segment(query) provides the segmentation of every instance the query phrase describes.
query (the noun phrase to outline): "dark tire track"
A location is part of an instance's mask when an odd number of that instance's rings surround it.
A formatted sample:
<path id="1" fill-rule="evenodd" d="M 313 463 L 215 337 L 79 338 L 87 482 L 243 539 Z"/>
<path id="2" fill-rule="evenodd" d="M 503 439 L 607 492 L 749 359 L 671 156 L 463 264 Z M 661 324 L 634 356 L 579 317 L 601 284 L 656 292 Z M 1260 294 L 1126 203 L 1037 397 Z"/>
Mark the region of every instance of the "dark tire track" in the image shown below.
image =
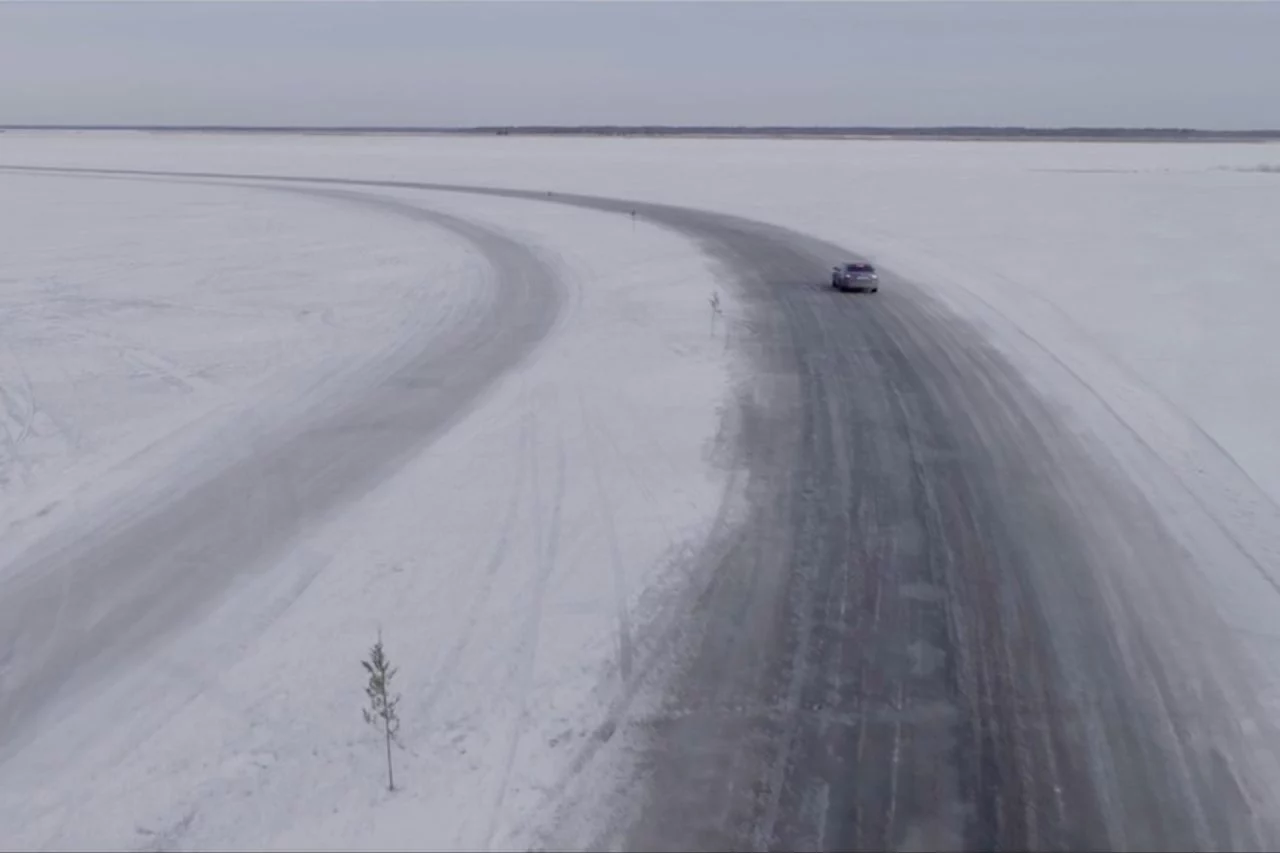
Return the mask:
<path id="1" fill-rule="evenodd" d="M 722 264 L 748 304 L 752 337 L 738 346 L 755 361 L 763 409 L 743 416 L 753 427 L 739 438 L 753 511 L 726 551 L 696 569 L 686 618 L 652 647 L 680 665 L 660 715 L 632 719 L 626 693 L 603 730 L 628 727 L 644 742 L 636 818 L 618 843 L 633 849 L 1273 849 L 1278 841 L 1268 815 L 1255 813 L 1237 784 L 1240 742 L 1222 685 L 1179 671 L 1123 578 L 1146 565 L 1182 566 L 1188 559 L 1136 491 L 1108 471 L 1004 359 L 910 284 L 887 274 L 882 294 L 865 298 L 836 295 L 821 285 L 831 264 L 852 254 L 793 232 L 726 215 L 598 197 L 417 182 L 189 172 L 35 168 L 60 173 L 271 181 L 443 191 L 567 204 L 644 218 L 692 238 Z M 653 659 L 635 662 L 640 673 L 652 671 Z M 1235 749 L 1228 763 L 1216 744 Z"/>

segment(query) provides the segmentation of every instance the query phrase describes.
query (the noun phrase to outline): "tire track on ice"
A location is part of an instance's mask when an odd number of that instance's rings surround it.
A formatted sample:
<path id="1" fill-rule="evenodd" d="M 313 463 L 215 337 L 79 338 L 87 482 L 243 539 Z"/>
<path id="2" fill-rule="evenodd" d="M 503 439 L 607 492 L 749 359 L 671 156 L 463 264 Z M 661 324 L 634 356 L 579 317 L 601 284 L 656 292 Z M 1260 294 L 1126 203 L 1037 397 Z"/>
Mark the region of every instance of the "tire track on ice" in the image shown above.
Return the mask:
<path id="1" fill-rule="evenodd" d="M 555 430 L 555 481 L 552 506 L 547 514 L 542 499 L 542 484 L 538 459 L 539 445 L 535 414 L 530 447 L 531 489 L 534 505 L 534 538 L 536 559 L 520 646 L 517 698 L 518 712 L 513 723 L 498 790 L 492 809 L 484 847 L 492 850 L 494 838 L 504 820 L 503 809 L 511 784 L 511 777 L 527 723 L 529 695 L 533 686 L 547 584 L 555 570 L 559 552 L 562 512 L 565 493 L 567 460 L 563 432 L 558 426 Z"/>
<path id="2" fill-rule="evenodd" d="M 520 434 L 518 438 L 520 464 L 516 467 L 515 477 L 497 538 L 484 565 L 481 584 L 471 597 L 463 630 L 458 633 L 433 677 L 422 711 L 429 716 L 457 672 L 464 652 L 474 638 L 483 607 L 489 603 L 495 580 L 506 561 L 510 551 L 510 546 L 520 513 L 521 500 L 524 496 L 530 459 L 532 455 L 532 434 L 535 415 L 532 410 L 526 410 L 521 420 Z"/>
<path id="3" fill-rule="evenodd" d="M 134 377 L 147 376 L 154 378 L 171 388 L 185 393 L 205 392 L 211 400 L 221 401 L 228 398 L 228 391 L 225 387 L 193 374 L 148 347 L 102 329 L 91 328 L 76 318 L 68 316 L 59 318 L 60 325 L 71 325 L 78 336 L 82 338 L 95 339 L 114 350 L 118 358 L 132 369 Z"/>
<path id="4" fill-rule="evenodd" d="M 598 501 L 608 540 L 613 582 L 615 615 L 618 639 L 618 665 L 622 684 L 630 681 L 633 662 L 632 631 L 629 610 L 625 567 L 619 546 L 615 514 L 600 472 L 600 459 L 597 443 L 601 430 L 595 420 L 589 415 L 584 393 L 579 388 L 578 399 L 583 426 L 594 435 L 585 442 Z"/>
<path id="5" fill-rule="evenodd" d="M 5 347 L 20 379 L 21 391 L 15 391 L 6 387 L 7 383 L 0 379 L 0 404 L 4 417 L 0 419 L 0 428 L 3 432 L 10 463 L 20 468 L 24 480 L 28 480 L 32 472 L 31 462 L 23 452 L 23 446 L 32 432 L 35 419 L 40 412 L 28 373 L 10 344 Z M 6 484 L 8 464 L 0 465 L 0 489 Z"/>
<path id="6" fill-rule="evenodd" d="M 683 577 L 679 582 L 680 592 L 663 601 L 656 614 L 634 635 L 632 675 L 614 690 L 603 715 L 568 761 L 553 783 L 546 788 L 529 814 L 518 819 L 511 834 L 520 835 L 533 831 L 537 835 L 536 850 L 555 850 L 568 846 L 558 835 L 558 820 L 547 821 L 543 816 L 548 810 L 562 815 L 573 810 L 574 805 L 565 801 L 565 794 L 584 774 L 625 724 L 634 723 L 643 729 L 648 719 L 633 716 L 631 709 L 645 694 L 645 690 L 662 677 L 685 636 L 688 621 L 704 599 L 713 580 L 705 576 Z M 718 510 L 705 538 L 706 547 L 701 556 L 722 552 L 730 546 L 737 519 L 734 514 L 735 500 L 746 476 L 736 467 L 726 481 Z M 602 849 L 618 828 L 611 817 L 601 820 L 597 814 L 593 819 L 606 825 L 586 849 Z M 683 566 L 690 562 L 687 554 L 673 554 L 673 563 Z"/>

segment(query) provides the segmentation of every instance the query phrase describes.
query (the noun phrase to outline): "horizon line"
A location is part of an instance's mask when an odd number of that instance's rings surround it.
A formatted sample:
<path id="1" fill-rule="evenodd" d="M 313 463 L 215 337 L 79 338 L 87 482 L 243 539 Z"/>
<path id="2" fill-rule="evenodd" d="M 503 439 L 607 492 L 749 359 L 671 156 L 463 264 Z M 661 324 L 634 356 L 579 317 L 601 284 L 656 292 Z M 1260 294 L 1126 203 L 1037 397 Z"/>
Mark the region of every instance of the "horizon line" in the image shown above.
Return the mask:
<path id="1" fill-rule="evenodd" d="M 19 130 L 222 131 L 285 132 L 483 133 L 540 132 L 692 132 L 745 133 L 756 132 L 857 133 L 868 134 L 903 133 L 957 133 L 1081 134 L 1086 133 L 1203 136 L 1280 136 L 1280 128 L 1214 129 L 1195 127 L 1157 126 L 1061 125 L 1054 126 L 952 124 L 944 125 L 816 125 L 776 124 L 552 124 L 546 123 L 462 125 L 381 125 L 301 124 L 279 125 L 218 123 L 206 124 L 143 124 L 1 123 L 0 131 Z"/>

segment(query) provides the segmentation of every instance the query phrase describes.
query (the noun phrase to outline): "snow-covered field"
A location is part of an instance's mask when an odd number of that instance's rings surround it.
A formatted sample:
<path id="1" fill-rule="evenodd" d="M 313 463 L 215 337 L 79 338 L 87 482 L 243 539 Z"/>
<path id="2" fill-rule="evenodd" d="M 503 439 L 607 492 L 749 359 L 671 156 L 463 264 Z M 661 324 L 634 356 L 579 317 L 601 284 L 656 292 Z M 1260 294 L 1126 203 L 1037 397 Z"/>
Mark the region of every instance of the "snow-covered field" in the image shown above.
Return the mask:
<path id="1" fill-rule="evenodd" d="M 481 260 L 451 236 L 398 220 L 286 194 L 206 185 L 113 182 L 6 175 L 0 214 L 5 241 L 0 278 L 0 497 L 0 555 L 11 555 L 39 530 L 48 530 L 95 490 L 102 494 L 105 475 L 141 476 L 149 455 L 139 453 L 165 437 L 211 423 L 218 411 L 247 405 L 269 390 L 263 383 L 292 388 L 324 376 L 355 358 L 367 358 L 420 330 L 417 324 L 435 316 L 441 301 L 481 268 Z"/>
<path id="2" fill-rule="evenodd" d="M 0 765 L 0 847 L 33 848 L 505 848 L 531 843 L 633 651 L 630 643 L 733 493 L 711 450 L 736 374 L 722 336 L 734 320 L 732 294 L 693 244 L 643 223 L 533 202 L 381 190 L 377 193 L 486 223 L 537 247 L 570 288 L 566 308 L 549 338 L 442 438 L 363 499 L 299 537 L 275 568 L 238 584 L 214 612 L 109 690 L 85 693 Z M 0 165 L 69 166 L 419 180 L 617 196 L 724 211 L 790 227 L 858 250 L 927 287 L 981 326 L 1089 432 L 1105 409 L 1129 432 L 1098 435 L 1167 507 L 1193 500 L 1253 562 L 1253 580 L 1204 564 L 1227 620 L 1272 644 L 1280 600 L 1260 578 L 1280 579 L 1280 349 L 1271 344 L 1280 314 L 1280 176 L 1256 167 L 1280 162 L 1280 146 L 709 140 L 577 140 L 0 133 Z M 435 228 L 339 202 L 252 188 L 0 173 L 0 388 L 0 569 L 38 535 L 84 523 L 98 505 L 143 492 L 183 448 L 260 406 L 281 408 L 335 370 L 376 361 L 406 336 L 443 326 L 487 272 L 483 257 Z M 362 655 L 380 627 L 400 670 L 405 749 L 397 754 L 403 792 L 383 793 L 378 742 L 360 721 Z M 728 320 L 712 326 L 708 298 L 719 292 Z"/>

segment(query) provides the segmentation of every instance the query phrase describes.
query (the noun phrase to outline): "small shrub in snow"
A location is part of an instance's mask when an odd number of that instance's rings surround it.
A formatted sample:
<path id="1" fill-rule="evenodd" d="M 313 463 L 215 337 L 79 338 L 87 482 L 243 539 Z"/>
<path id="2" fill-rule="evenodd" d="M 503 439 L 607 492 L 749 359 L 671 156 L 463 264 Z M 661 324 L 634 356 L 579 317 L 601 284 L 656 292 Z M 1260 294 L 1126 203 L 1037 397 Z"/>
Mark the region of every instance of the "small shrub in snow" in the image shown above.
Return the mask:
<path id="1" fill-rule="evenodd" d="M 395 791 L 391 746 L 394 741 L 398 744 L 399 721 L 397 707 L 401 697 L 391 692 L 391 682 L 398 669 L 390 664 L 383 648 L 380 630 L 376 643 L 372 646 L 368 660 L 362 661 L 362 665 L 368 675 L 366 690 L 369 706 L 363 710 L 364 721 L 379 730 L 385 741 L 389 791 Z"/>

